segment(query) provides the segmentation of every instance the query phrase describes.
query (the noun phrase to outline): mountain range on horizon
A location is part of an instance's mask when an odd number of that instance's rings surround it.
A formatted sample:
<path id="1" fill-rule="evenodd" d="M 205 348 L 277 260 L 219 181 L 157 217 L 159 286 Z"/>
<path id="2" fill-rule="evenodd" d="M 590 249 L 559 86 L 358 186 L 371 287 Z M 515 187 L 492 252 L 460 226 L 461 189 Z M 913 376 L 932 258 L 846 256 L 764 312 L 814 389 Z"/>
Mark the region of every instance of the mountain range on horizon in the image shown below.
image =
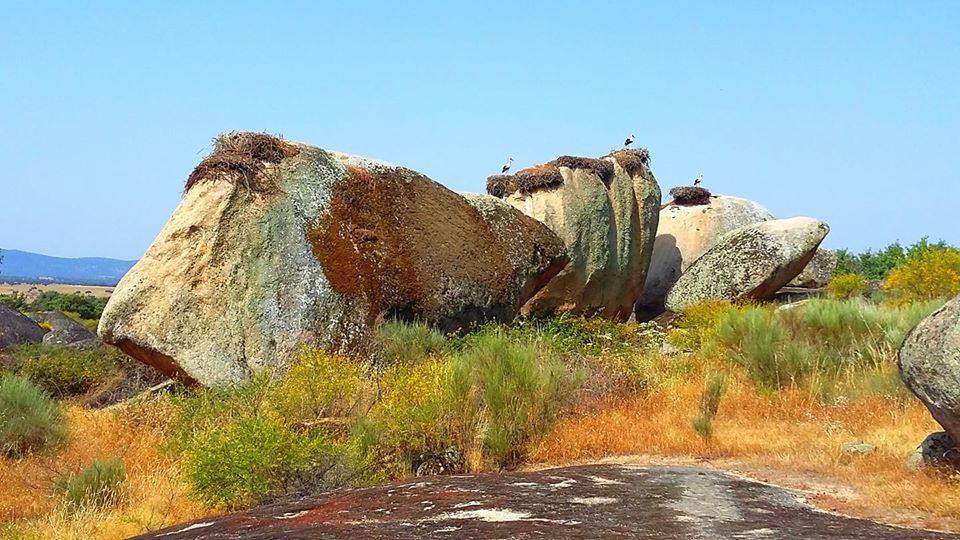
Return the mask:
<path id="1" fill-rule="evenodd" d="M 55 283 L 85 285 L 115 286 L 122 277 L 137 261 L 95 257 L 68 258 L 51 256 L 13 249 L 0 248 L 0 282 L 13 283 Z"/>

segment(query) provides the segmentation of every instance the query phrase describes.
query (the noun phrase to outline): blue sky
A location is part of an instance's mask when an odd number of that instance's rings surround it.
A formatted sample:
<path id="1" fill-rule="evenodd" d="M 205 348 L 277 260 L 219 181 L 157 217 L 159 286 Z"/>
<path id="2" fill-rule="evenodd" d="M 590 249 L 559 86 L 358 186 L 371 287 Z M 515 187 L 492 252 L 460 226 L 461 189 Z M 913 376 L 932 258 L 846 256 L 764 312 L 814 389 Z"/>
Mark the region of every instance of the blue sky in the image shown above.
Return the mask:
<path id="1" fill-rule="evenodd" d="M 140 257 L 178 203 L 184 180 L 217 133 L 230 130 L 265 130 L 327 148 L 374 157 L 417 169 L 453 189 L 479 191 L 509 154 L 520 168 L 565 154 L 600 156 L 632 133 L 651 150 L 653 169 L 664 189 L 687 182 L 701 170 L 712 191 L 755 199 L 782 217 L 807 214 L 827 221 L 833 229 L 824 245 L 860 249 L 929 236 L 960 245 L 960 174 L 955 163 L 960 154 L 960 2 L 668 2 L 419 3 L 253 3 L 231 2 L 6 2 L 0 26 L 0 170 L 0 246 L 63 256 Z"/>

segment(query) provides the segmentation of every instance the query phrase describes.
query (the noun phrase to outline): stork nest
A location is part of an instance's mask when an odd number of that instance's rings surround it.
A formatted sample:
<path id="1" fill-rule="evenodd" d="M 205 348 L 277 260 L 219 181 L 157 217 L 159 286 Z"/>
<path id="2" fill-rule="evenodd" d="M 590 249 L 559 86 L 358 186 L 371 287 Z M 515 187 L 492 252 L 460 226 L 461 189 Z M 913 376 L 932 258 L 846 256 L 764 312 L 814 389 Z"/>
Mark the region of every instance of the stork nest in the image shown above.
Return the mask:
<path id="1" fill-rule="evenodd" d="M 712 195 L 710 191 L 704 188 L 696 186 L 673 187 L 669 192 L 675 204 L 683 206 L 702 205 L 708 204 Z"/>
<path id="2" fill-rule="evenodd" d="M 563 167 L 574 169 L 586 169 L 596 175 L 605 185 L 609 185 L 614 175 L 614 165 L 607 160 L 574 156 L 561 156 L 552 161 L 521 170 L 512 175 L 495 175 L 488 177 L 487 186 L 487 192 L 491 195 L 501 198 L 518 191 L 524 194 L 528 194 L 539 189 L 560 185 L 564 182 L 558 168 Z"/>
<path id="3" fill-rule="evenodd" d="M 648 149 L 644 148 L 639 148 L 635 149 L 624 149 L 612 151 L 603 158 L 613 157 L 621 167 L 631 176 L 635 176 L 642 175 L 649 170 L 650 156 Z"/>
<path id="4" fill-rule="evenodd" d="M 265 133 L 243 132 L 230 132 L 219 135 L 213 142 L 213 151 L 197 165 L 186 181 L 184 192 L 188 191 L 199 182 L 211 178 L 222 178 L 243 182 L 246 187 L 254 191 L 269 191 L 277 187 L 266 175 L 267 164 L 278 164 L 283 158 L 293 157 L 299 153 L 299 149 L 281 138 Z"/>

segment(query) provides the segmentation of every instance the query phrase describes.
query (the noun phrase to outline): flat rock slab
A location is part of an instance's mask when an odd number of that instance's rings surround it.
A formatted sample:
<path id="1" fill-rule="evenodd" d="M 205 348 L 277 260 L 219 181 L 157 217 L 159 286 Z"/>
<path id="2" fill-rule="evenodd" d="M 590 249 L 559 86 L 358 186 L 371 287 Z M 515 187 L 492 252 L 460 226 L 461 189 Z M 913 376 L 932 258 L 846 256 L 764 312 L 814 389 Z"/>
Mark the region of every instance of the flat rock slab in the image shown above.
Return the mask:
<path id="1" fill-rule="evenodd" d="M 797 492 L 745 480 L 717 471 L 687 467 L 619 465 L 590 465 L 521 473 L 431 477 L 358 489 L 347 489 L 183 524 L 140 537 L 169 540 L 180 539 L 433 538 L 478 539 L 501 538 L 929 538 L 960 538 L 952 535 L 900 528 L 818 511 L 806 504 Z"/>

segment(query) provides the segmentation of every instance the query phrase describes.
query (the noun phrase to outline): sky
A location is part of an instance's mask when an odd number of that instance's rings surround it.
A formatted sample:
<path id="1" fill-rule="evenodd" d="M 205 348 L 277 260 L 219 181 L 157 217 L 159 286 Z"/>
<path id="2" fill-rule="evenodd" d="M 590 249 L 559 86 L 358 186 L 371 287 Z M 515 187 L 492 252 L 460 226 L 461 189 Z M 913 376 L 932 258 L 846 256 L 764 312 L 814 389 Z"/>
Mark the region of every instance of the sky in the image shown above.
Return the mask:
<path id="1" fill-rule="evenodd" d="M 955 163 L 960 154 L 960 2 L 493 2 L 232 2 L 5 2 L 0 27 L 0 246 L 60 256 L 140 257 L 181 200 L 183 182 L 218 133 L 233 130 L 266 131 L 326 148 L 377 158 L 414 169 L 457 191 L 480 191 L 509 155 L 516 170 L 566 154 L 599 156 L 618 146 L 629 133 L 651 151 L 653 171 L 665 192 L 702 174 L 709 190 L 756 200 L 780 217 L 807 215 L 825 220 L 833 229 L 823 245 L 858 250 L 929 237 L 960 245 L 960 174 Z"/>

